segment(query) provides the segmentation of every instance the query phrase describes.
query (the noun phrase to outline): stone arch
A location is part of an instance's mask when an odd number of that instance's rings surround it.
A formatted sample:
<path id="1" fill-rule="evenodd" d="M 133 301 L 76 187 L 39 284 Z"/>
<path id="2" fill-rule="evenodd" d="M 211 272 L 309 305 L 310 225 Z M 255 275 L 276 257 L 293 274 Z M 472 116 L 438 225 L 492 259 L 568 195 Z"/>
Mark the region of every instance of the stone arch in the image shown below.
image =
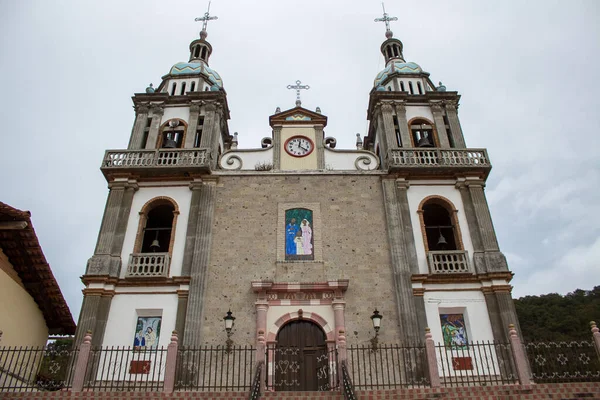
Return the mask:
<path id="1" fill-rule="evenodd" d="M 154 208 L 161 205 L 171 205 L 173 208 L 173 217 L 170 241 L 168 250 L 169 254 L 172 254 L 176 230 L 178 215 L 180 214 L 179 207 L 176 201 L 170 197 L 166 196 L 158 196 L 147 201 L 141 209 L 139 213 L 138 229 L 134 246 L 134 253 L 138 253 L 141 252 L 144 233 L 144 229 L 146 225 L 149 212 Z"/>
<path id="2" fill-rule="evenodd" d="M 433 141 L 434 147 L 440 147 L 438 134 L 435 123 L 427 118 L 422 116 L 412 117 L 408 122 L 408 129 L 413 147 L 417 147 L 411 127 L 414 122 L 421 121 L 425 122 L 427 124 L 432 126 L 433 137 Z"/>
<path id="3" fill-rule="evenodd" d="M 458 219 L 458 210 L 450 200 L 440 195 L 430 195 L 421 200 L 418 207 L 417 212 L 419 214 L 420 224 L 425 250 L 430 251 L 427 239 L 424 216 L 424 211 L 423 209 L 426 204 L 436 204 L 441 206 L 447 210 L 450 216 L 452 223 L 457 250 L 464 250 L 464 245 Z"/>
<path id="4" fill-rule="evenodd" d="M 174 120 L 178 121 L 180 125 L 178 125 L 183 127 L 183 132 L 181 140 L 181 146 L 177 148 L 183 148 L 184 144 L 185 144 L 185 140 L 187 133 L 188 124 L 184 120 L 180 118 L 171 118 L 166 121 L 162 123 L 159 129 L 159 133 L 157 138 L 156 147 L 158 149 L 162 148 L 165 130 L 169 131 L 168 123 Z"/>
<path id="5" fill-rule="evenodd" d="M 298 311 L 286 313 L 277 319 L 269 329 L 266 338 L 267 342 L 274 342 L 280 329 L 289 322 L 300 320 L 308 320 L 318 325 L 325 333 L 327 342 L 331 342 L 335 341 L 335 335 L 334 330 L 324 318 L 315 312 L 302 311 L 300 308 Z"/>

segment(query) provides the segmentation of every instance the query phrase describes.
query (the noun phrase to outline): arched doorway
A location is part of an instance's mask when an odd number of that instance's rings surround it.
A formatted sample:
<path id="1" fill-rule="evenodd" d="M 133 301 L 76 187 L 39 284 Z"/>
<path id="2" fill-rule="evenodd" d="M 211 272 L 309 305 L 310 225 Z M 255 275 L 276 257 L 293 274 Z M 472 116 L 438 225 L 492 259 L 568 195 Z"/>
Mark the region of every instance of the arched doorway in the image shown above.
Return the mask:
<path id="1" fill-rule="evenodd" d="M 304 320 L 297 320 L 284 325 L 277 334 L 276 345 L 272 352 L 274 360 L 274 390 L 279 391 L 325 391 L 330 390 L 329 375 L 329 360 L 325 334 L 321 328 L 312 321 Z"/>

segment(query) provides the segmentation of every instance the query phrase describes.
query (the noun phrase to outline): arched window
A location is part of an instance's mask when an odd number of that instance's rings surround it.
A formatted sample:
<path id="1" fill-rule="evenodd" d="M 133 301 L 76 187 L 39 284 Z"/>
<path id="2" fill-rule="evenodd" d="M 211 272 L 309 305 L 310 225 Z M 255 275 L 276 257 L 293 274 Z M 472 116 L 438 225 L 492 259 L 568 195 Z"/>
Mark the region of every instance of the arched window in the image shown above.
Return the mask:
<path id="1" fill-rule="evenodd" d="M 418 93 L 420 94 L 424 94 L 423 93 L 421 82 L 417 82 Z"/>
<path id="2" fill-rule="evenodd" d="M 161 133 L 158 138 L 157 148 L 182 148 L 187 128 L 187 124 L 183 120 L 175 118 L 168 121 L 162 125 L 161 129 Z"/>
<path id="3" fill-rule="evenodd" d="M 191 82 L 190 91 L 193 92 L 195 91 L 195 81 L 193 81 Z"/>
<path id="4" fill-rule="evenodd" d="M 414 147 L 437 147 L 437 142 L 434 128 L 433 123 L 427 120 L 420 118 L 416 118 L 418 119 L 411 120 L 409 124 L 410 129 Z"/>
<path id="5" fill-rule="evenodd" d="M 151 200 L 145 204 L 140 213 L 140 220 L 134 253 L 171 253 L 174 241 L 174 235 L 177 217 L 179 213 L 177 204 L 171 199 L 167 197 L 160 197 Z"/>
<path id="6" fill-rule="evenodd" d="M 186 82 L 183 82 L 181 88 L 181 93 L 179 94 L 183 95 L 185 94 L 186 84 Z"/>
<path id="7" fill-rule="evenodd" d="M 172 86 L 171 93 L 171 95 L 175 95 L 176 91 L 177 84 L 175 81 Z"/>
<path id="8" fill-rule="evenodd" d="M 196 46 L 194 52 L 194 57 L 197 58 L 199 57 L 200 50 L 200 46 Z"/>
<path id="9" fill-rule="evenodd" d="M 414 94 L 414 91 L 412 81 L 410 81 L 408 82 L 409 88 L 409 92 L 410 94 Z"/>
<path id="10" fill-rule="evenodd" d="M 401 92 L 402 91 L 406 91 L 405 88 L 404 82 L 402 81 L 400 81 Z"/>
<path id="11" fill-rule="evenodd" d="M 464 250 L 457 217 L 458 212 L 450 201 L 440 196 L 430 196 L 421 202 L 418 212 L 420 215 L 422 232 L 426 251 L 439 251 Z"/>

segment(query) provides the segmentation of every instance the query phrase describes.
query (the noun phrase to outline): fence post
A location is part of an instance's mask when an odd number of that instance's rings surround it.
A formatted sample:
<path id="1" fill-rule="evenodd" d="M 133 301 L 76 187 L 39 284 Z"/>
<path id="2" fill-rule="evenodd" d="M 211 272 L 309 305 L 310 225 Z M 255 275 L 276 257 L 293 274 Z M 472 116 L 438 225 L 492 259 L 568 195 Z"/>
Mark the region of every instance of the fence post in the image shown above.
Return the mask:
<path id="1" fill-rule="evenodd" d="M 425 330 L 425 339 L 426 353 L 430 383 L 431 387 L 440 387 L 441 385 L 435 350 L 435 345 L 429 326 Z"/>
<path id="2" fill-rule="evenodd" d="M 176 370 L 178 350 L 178 335 L 175 329 L 172 333 L 171 340 L 167 348 L 167 352 L 165 364 L 164 383 L 163 392 L 168 393 L 172 393 L 174 389 Z"/>
<path id="3" fill-rule="evenodd" d="M 519 337 L 514 324 L 510 324 L 509 327 L 510 342 L 514 361 L 517 371 L 518 378 L 521 385 L 531 385 L 529 366 L 523 347 L 520 337 Z"/>
<path id="4" fill-rule="evenodd" d="M 338 379 L 340 386 L 343 386 L 343 376 L 342 363 L 347 363 L 347 343 L 344 329 L 339 329 L 337 338 L 338 340 L 338 344 L 337 348 L 338 352 L 337 369 Z"/>
<path id="5" fill-rule="evenodd" d="M 266 363 L 266 344 L 265 331 L 259 328 L 257 338 L 257 345 L 256 366 L 258 367 L 262 361 L 263 365 L 261 370 L 260 383 L 260 393 L 264 393 L 266 390 L 266 373 L 268 367 Z"/>
<path id="6" fill-rule="evenodd" d="M 595 321 L 591 321 L 590 324 L 594 342 L 598 357 L 600 357 L 600 330 L 597 326 Z"/>
<path id="7" fill-rule="evenodd" d="M 88 330 L 83 338 L 83 342 L 80 347 L 75 366 L 75 369 L 72 382 L 72 392 L 82 392 L 91 350 L 92 331 Z"/>

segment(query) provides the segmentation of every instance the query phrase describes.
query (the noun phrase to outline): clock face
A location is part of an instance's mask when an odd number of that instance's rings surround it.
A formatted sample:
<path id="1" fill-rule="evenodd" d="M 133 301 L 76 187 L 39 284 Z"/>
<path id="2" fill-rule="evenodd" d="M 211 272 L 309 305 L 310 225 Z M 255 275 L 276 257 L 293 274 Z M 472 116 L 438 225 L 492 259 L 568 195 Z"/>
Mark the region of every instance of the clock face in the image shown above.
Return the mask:
<path id="1" fill-rule="evenodd" d="M 284 147 L 287 153 L 295 157 L 303 157 L 309 155 L 313 151 L 314 147 L 313 142 L 309 139 L 303 136 L 293 136 L 287 140 Z"/>

